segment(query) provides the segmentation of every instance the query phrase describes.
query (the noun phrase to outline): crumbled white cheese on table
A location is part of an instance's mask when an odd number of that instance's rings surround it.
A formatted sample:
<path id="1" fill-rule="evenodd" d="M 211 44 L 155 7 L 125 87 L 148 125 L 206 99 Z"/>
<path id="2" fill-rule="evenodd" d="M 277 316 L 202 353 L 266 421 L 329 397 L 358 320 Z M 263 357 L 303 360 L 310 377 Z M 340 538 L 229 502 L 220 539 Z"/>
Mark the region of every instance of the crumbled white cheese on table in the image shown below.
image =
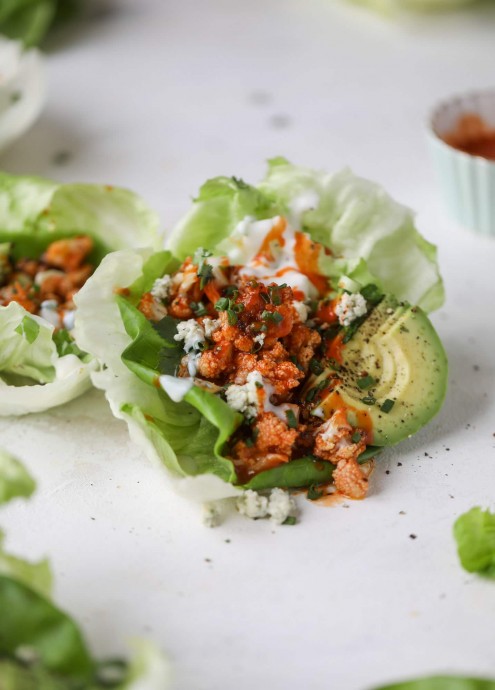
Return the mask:
<path id="1" fill-rule="evenodd" d="M 283 524 L 288 517 L 295 514 L 296 510 L 296 505 L 295 501 L 288 492 L 280 488 L 274 488 L 268 497 L 251 490 L 246 490 L 237 500 L 237 509 L 240 514 L 252 519 L 257 519 L 269 517 L 277 524 Z"/>

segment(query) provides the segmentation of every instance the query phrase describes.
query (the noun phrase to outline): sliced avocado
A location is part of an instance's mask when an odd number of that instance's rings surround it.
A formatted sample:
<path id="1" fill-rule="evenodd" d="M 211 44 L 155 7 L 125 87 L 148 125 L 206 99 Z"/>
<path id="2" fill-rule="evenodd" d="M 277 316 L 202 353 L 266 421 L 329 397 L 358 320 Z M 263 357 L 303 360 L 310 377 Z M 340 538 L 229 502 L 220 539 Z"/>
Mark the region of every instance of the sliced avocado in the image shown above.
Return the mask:
<path id="1" fill-rule="evenodd" d="M 369 427 L 368 442 L 376 446 L 392 445 L 413 434 L 429 422 L 440 409 L 446 393 L 448 367 L 446 355 L 440 340 L 428 318 L 422 310 L 387 296 L 374 308 L 349 341 L 341 348 L 341 366 L 337 371 L 329 368 L 310 384 L 324 386 L 323 381 L 331 375 L 330 386 L 325 389 L 315 408 L 327 418 L 338 408 L 347 408 L 349 422 L 358 427 Z"/>

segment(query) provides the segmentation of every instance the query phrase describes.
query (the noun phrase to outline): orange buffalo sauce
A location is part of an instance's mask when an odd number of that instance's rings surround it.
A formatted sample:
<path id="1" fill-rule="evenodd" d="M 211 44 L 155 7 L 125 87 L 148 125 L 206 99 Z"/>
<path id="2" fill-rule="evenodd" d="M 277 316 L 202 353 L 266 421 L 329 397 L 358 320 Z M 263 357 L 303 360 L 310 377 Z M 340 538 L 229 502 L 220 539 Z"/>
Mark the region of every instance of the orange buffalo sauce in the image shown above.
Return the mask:
<path id="1" fill-rule="evenodd" d="M 495 161 L 495 128 L 490 126 L 478 115 L 474 113 L 468 113 L 459 118 L 455 128 L 442 138 L 449 145 L 461 151 L 470 155 L 482 157 L 486 159 Z"/>
<path id="2" fill-rule="evenodd" d="M 319 269 L 318 261 L 320 254 L 323 249 L 322 245 L 315 242 L 307 235 L 301 232 L 295 232 L 296 242 L 294 251 L 298 268 L 313 284 L 317 289 L 320 295 L 328 293 L 330 286 L 329 280 L 320 274 Z"/>
<path id="3" fill-rule="evenodd" d="M 340 333 L 328 343 L 327 347 L 326 356 L 330 359 L 334 359 L 337 363 L 342 364 L 343 362 L 343 356 L 342 351 L 346 344 L 343 342 L 344 334 Z"/>
<path id="4" fill-rule="evenodd" d="M 370 415 L 368 411 L 358 409 L 346 403 L 342 398 L 339 391 L 332 391 L 323 399 L 319 406 L 323 411 L 326 419 L 330 418 L 333 413 L 338 409 L 342 409 L 354 416 L 355 420 L 353 425 L 366 432 L 366 445 L 372 444 L 373 436 L 373 423 Z"/>
<path id="5" fill-rule="evenodd" d="M 271 243 L 276 242 L 282 247 L 285 245 L 284 233 L 287 226 L 287 222 L 285 218 L 281 217 L 277 223 L 272 227 L 265 237 L 258 252 L 254 258 L 255 260 L 263 257 L 271 261 L 274 259 L 271 248 Z"/>

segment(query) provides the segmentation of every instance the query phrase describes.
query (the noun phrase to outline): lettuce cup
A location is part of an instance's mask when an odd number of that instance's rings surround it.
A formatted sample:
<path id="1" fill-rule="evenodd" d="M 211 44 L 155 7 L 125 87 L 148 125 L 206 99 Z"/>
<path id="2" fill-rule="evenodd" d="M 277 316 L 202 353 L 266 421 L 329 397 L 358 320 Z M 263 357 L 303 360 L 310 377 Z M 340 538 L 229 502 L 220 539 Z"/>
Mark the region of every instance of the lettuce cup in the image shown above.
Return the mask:
<path id="1" fill-rule="evenodd" d="M 436 263 L 436 250 L 416 231 L 410 211 L 392 200 L 381 188 L 346 171 L 333 175 L 294 166 L 283 159 L 272 160 L 265 180 L 255 188 L 235 178 L 216 178 L 205 183 L 188 214 L 171 233 L 166 252 L 124 250 L 107 256 L 76 297 L 76 342 L 105 366 L 91 374 L 95 385 L 104 390 L 115 415 L 128 423 L 131 435 L 151 457 L 169 470 L 179 490 L 206 501 L 241 494 L 239 508 L 250 517 L 272 516 L 278 523 L 290 518 L 293 506 L 282 489 L 308 490 L 311 499 L 334 489 L 351 498 L 365 498 L 373 457 L 385 446 L 393 445 L 425 425 L 440 408 L 445 393 L 447 365 L 443 348 L 426 314 L 443 303 L 443 287 Z"/>
<path id="2" fill-rule="evenodd" d="M 61 185 L 47 180 L 0 174 L 0 415 L 18 415 L 42 411 L 69 401 L 86 391 L 91 385 L 89 373 L 96 364 L 90 355 L 81 350 L 73 338 L 74 316 L 74 296 L 108 253 L 124 247 L 157 246 L 159 242 L 157 217 L 138 196 L 128 191 L 107 186 L 76 184 Z"/>

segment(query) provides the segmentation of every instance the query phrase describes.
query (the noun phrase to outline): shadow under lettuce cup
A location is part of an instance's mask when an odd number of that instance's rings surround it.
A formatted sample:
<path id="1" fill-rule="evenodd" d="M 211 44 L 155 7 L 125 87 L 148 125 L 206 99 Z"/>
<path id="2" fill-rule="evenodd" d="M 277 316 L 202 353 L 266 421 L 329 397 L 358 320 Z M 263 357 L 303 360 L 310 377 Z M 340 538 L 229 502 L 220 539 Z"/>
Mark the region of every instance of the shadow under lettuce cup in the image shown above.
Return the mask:
<path id="1" fill-rule="evenodd" d="M 429 125 L 429 140 L 435 166 L 443 197 L 450 215 L 461 225 L 477 233 L 495 237 L 495 89 L 455 97 L 440 104 L 433 112 Z"/>

